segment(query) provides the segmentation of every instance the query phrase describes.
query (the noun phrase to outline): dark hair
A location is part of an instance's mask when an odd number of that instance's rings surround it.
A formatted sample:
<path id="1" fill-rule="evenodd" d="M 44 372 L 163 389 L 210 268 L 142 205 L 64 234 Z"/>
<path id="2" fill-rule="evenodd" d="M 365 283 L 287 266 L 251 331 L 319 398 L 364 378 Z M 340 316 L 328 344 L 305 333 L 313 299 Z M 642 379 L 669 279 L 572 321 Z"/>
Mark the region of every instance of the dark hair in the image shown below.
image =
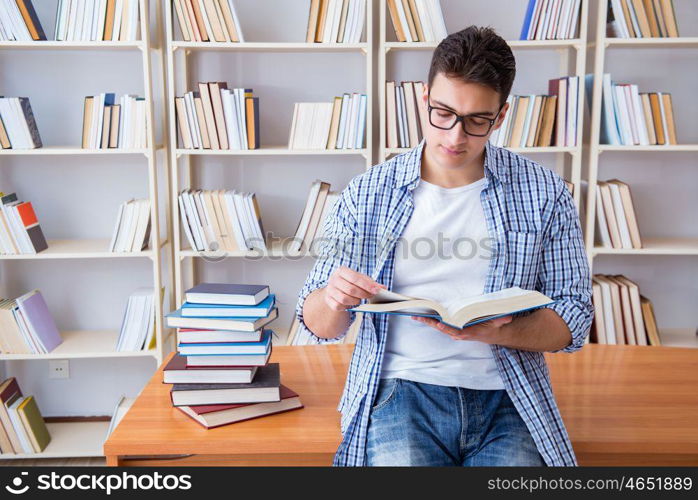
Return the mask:
<path id="1" fill-rule="evenodd" d="M 438 72 L 450 78 L 457 78 L 463 81 L 477 83 L 485 85 L 500 93 L 501 105 L 505 102 L 511 90 L 516 71 L 515 58 L 508 44 L 493 29 L 486 27 L 469 26 L 461 31 L 451 34 L 440 42 L 433 54 L 428 79 L 430 88 Z"/>

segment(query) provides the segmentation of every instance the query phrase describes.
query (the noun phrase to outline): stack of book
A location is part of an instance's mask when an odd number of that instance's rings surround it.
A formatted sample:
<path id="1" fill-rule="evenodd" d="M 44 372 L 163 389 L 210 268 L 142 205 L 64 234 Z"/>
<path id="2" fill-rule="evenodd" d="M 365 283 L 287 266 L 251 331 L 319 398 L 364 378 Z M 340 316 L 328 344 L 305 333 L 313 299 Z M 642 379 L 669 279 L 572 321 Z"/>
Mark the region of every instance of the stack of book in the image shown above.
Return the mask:
<path id="1" fill-rule="evenodd" d="M 597 181 L 596 194 L 597 237 L 603 247 L 611 248 L 640 249 L 642 245 L 638 224 L 632 199 L 629 185 L 617 179 L 613 179 L 606 181 Z"/>
<path id="2" fill-rule="evenodd" d="M 611 0 L 608 5 L 607 26 L 607 36 L 619 38 L 677 37 L 679 36 L 676 18 L 672 0 Z"/>
<path id="3" fill-rule="evenodd" d="M 40 148 L 43 146 L 38 129 L 28 97 L 0 97 L 0 146 L 4 149 L 29 149 Z"/>
<path id="4" fill-rule="evenodd" d="M 262 328 L 278 317 L 278 311 L 275 304 L 275 295 L 270 293 L 268 286 L 218 283 L 202 283 L 186 291 L 186 301 L 180 309 L 166 316 L 169 327 L 178 328 L 178 351 L 164 369 L 164 382 L 173 384 L 170 392 L 173 405 L 205 427 L 209 428 L 301 407 L 298 395 L 281 385 L 279 363 L 268 363 L 272 348 L 272 331 Z"/>
<path id="5" fill-rule="evenodd" d="M 14 299 L 0 299 L 0 349 L 3 353 L 12 354 L 43 354 L 51 352 L 62 343 L 62 338 L 45 301 L 39 290 L 34 290 Z"/>
<path id="6" fill-rule="evenodd" d="M 421 81 L 414 82 L 404 81 L 400 86 L 393 81 L 387 81 L 386 86 L 386 147 L 391 148 L 404 148 L 417 146 L 422 139 L 422 133 L 423 127 L 428 121 L 425 107 L 421 101 L 425 84 Z"/>
<path id="7" fill-rule="evenodd" d="M 299 222 L 293 238 L 287 250 L 290 255 L 299 255 L 303 252 L 311 252 L 314 247 L 314 241 L 320 241 L 324 233 L 324 222 L 333 206 L 339 197 L 339 193 L 330 191 L 330 184 L 316 179 L 312 184 L 302 216 Z"/>
<path id="8" fill-rule="evenodd" d="M 365 140 L 367 105 L 367 94 L 346 93 L 341 97 L 335 97 L 333 102 L 329 103 L 322 102 L 316 103 L 295 103 L 289 140 L 288 149 L 362 149 L 365 145 Z"/>
<path id="9" fill-rule="evenodd" d="M 52 439 L 41 414 L 34 396 L 24 396 L 15 377 L 10 377 L 0 384 L 0 451 L 3 455 L 18 454 L 28 454 L 39 453 L 45 450 Z"/>
<path id="10" fill-rule="evenodd" d="M 520 40 L 555 40 L 576 38 L 578 29 L 578 23 L 580 12 L 581 0 L 529 0 L 520 36 Z"/>
<path id="11" fill-rule="evenodd" d="M 549 95 L 510 95 L 507 100 L 510 107 L 500 128 L 491 133 L 490 140 L 495 146 L 516 148 L 533 147 L 566 146 L 575 146 L 577 137 L 578 109 L 578 77 L 567 77 L 549 81 Z"/>
<path id="12" fill-rule="evenodd" d="M 359 43 L 363 32 L 366 9 L 366 0 L 311 0 L 306 36 L 306 43 Z"/>
<path id="13" fill-rule="evenodd" d="M 151 220 L 151 204 L 149 199 L 133 199 L 121 204 L 118 211 L 117 220 L 110 244 L 109 250 L 112 252 L 139 252 L 147 248 L 150 240 Z"/>
<path id="14" fill-rule="evenodd" d="M 131 95 L 120 96 L 119 104 L 115 104 L 115 93 L 103 93 L 96 96 L 87 96 L 84 100 L 82 138 L 82 147 L 93 149 L 124 148 L 148 148 L 148 141 L 147 104 L 144 98 Z"/>
<path id="15" fill-rule="evenodd" d="M 120 331 L 116 347 L 116 351 L 132 351 L 149 350 L 155 346 L 155 312 L 154 293 L 153 288 L 144 287 L 136 290 L 129 296 Z"/>
<path id="16" fill-rule="evenodd" d="M 621 145 L 672 145 L 677 144 L 676 128 L 675 124 L 671 94 L 667 93 L 640 93 L 637 85 L 624 83 L 620 84 L 613 83 L 609 74 L 604 74 L 603 78 L 601 138 L 602 144 Z"/>
<path id="17" fill-rule="evenodd" d="M 398 42 L 439 42 L 448 35 L 439 0 L 387 0 L 387 5 Z"/>
<path id="18" fill-rule="evenodd" d="M 262 225 L 261 214 L 255 193 L 246 193 L 233 190 L 187 190 L 182 191 L 178 197 L 183 228 L 192 249 L 199 251 L 215 251 L 220 250 L 229 251 L 266 250 L 266 234 Z"/>
<path id="19" fill-rule="evenodd" d="M 0 0 L 0 41 L 31 41 L 46 40 L 46 36 L 34 8 L 31 0 Z"/>
<path id="20" fill-rule="evenodd" d="M 56 21 L 56 40 L 73 41 L 136 41 L 140 39 L 140 15 L 139 0 L 95 0 L 91 1 L 59 0 Z"/>
<path id="21" fill-rule="evenodd" d="M 608 275 L 598 274 L 593 277 L 592 284 L 594 312 L 594 320 L 589 341 L 601 344 L 656 345 L 661 345 L 655 317 L 651 301 L 640 294 L 638 285 L 624 276 L 620 275 Z"/>
<path id="22" fill-rule="evenodd" d="M 0 192 L 0 254 L 10 255 L 25 254 L 35 254 L 49 248 L 35 212 L 31 203 L 19 200 L 16 193 L 6 194 Z"/>
<path id="23" fill-rule="evenodd" d="M 198 42 L 206 41 L 225 42 L 244 42 L 239 20 L 232 0 L 174 0 L 173 2 L 181 33 L 184 40 Z"/>
<path id="24" fill-rule="evenodd" d="M 260 148 L 259 98 L 253 96 L 253 89 L 238 88 L 228 89 L 226 82 L 198 82 L 199 91 L 188 92 L 182 97 L 175 98 L 175 104 L 180 143 L 185 149 L 227 149 L 243 150 Z"/>

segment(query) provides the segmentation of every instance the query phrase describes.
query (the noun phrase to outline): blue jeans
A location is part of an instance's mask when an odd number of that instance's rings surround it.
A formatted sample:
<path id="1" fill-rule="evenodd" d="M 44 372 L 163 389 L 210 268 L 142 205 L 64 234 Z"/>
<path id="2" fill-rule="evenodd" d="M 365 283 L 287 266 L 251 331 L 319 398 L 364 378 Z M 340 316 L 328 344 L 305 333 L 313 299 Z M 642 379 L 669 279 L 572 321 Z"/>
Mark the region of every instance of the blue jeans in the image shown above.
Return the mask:
<path id="1" fill-rule="evenodd" d="M 367 466 L 393 465 L 398 466 L 544 466 L 545 462 L 538 451 L 529 431 L 505 390 L 479 390 L 435 385 L 394 378 L 380 380 L 377 395 L 369 418 L 367 450 Z"/>

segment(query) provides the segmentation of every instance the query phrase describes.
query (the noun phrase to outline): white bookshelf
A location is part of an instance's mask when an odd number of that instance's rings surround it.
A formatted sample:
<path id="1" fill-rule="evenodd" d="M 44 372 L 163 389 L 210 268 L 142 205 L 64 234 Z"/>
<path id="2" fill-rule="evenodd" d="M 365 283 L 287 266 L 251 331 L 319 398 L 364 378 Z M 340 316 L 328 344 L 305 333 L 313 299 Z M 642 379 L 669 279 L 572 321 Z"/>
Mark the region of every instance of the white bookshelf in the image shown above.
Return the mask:
<path id="1" fill-rule="evenodd" d="M 579 76 L 577 140 L 575 147 L 560 147 L 508 148 L 512 151 L 523 154 L 534 154 L 541 153 L 554 155 L 557 171 L 564 172 L 565 179 L 574 185 L 574 199 L 578 210 L 581 204 L 582 147 L 584 124 L 584 110 L 585 92 L 584 85 L 587 45 L 584 41 L 587 39 L 589 4 L 589 0 L 582 0 L 579 21 L 579 37 L 574 39 L 558 40 L 506 40 L 516 55 L 516 51 L 556 51 L 559 56 L 560 66 L 559 76 Z M 424 51 L 433 52 L 439 42 L 410 42 L 388 41 L 387 32 L 394 29 L 387 10 L 387 1 L 381 0 L 379 11 L 378 72 L 377 82 L 379 123 L 378 160 L 382 161 L 393 155 L 408 151 L 404 148 L 386 148 L 385 82 L 395 79 L 388 72 L 390 52 Z M 442 1 L 441 6 L 448 26 L 450 1 Z M 535 71 L 535 69 L 517 66 L 517 76 L 520 72 Z M 472 23 L 464 19 L 462 29 Z"/>
<path id="2" fill-rule="evenodd" d="M 154 367 L 158 366 L 170 349 L 166 347 L 169 336 L 163 329 L 163 303 L 158 292 L 164 286 L 162 269 L 163 253 L 172 239 L 168 231 L 166 238 L 161 238 L 160 225 L 156 151 L 164 148 L 155 141 L 154 125 L 148 131 L 148 148 L 130 149 L 83 149 L 79 145 L 49 146 L 35 149 L 19 150 L 10 149 L 0 150 L 0 158 L 15 156 L 37 156 L 37 162 L 46 163 L 48 157 L 66 155 L 115 156 L 139 156 L 147 162 L 148 194 L 151 201 L 151 234 L 148 248 L 144 251 L 120 253 L 108 251 L 110 240 L 105 238 L 89 239 L 48 239 L 49 248 L 37 254 L 0 255 L 0 262 L 21 261 L 62 261 L 66 259 L 114 259 L 114 273 L 123 273 L 133 257 L 149 259 L 155 293 L 155 328 L 156 348 L 142 351 L 120 352 L 115 350 L 119 332 L 115 330 L 75 330 L 61 331 L 63 342 L 48 354 L 14 354 L 0 353 L 0 361 L 28 361 L 62 359 L 145 358 L 155 359 Z M 139 0 L 141 12 L 140 27 L 143 40 L 138 42 L 83 42 L 61 41 L 0 42 L 0 51 L 21 53 L 28 50 L 54 51 L 59 50 L 78 50 L 76 58 L 86 51 L 137 51 L 141 53 L 140 66 L 129 69 L 142 72 L 148 124 L 155 124 L 152 58 L 158 47 L 151 43 L 150 26 L 150 0 Z M 1 454 L 0 459 L 83 457 L 100 456 L 110 421 L 80 421 L 47 423 L 52 440 L 44 452 L 31 454 Z M 39 120 L 48 121 L 51 117 L 40 116 Z M 158 18 L 157 25 L 160 31 L 162 24 Z M 99 178 L 98 169 L 94 175 Z M 54 168 L 49 164 L 45 168 Z"/>
<path id="3" fill-rule="evenodd" d="M 650 153 L 660 153 L 668 155 L 665 167 L 668 174 L 671 170 L 670 155 L 698 152 L 698 144 L 654 145 L 643 146 L 635 145 L 609 145 L 600 143 L 600 137 L 602 113 L 602 79 L 606 69 L 607 51 L 622 49 L 630 52 L 645 49 L 673 50 L 680 49 L 698 49 L 698 37 L 656 38 L 611 38 L 606 36 L 608 0 L 602 0 L 597 7 L 595 40 L 588 44 L 594 51 L 593 82 L 593 96 L 591 96 L 591 118 L 588 154 L 588 186 L 586 199 L 585 242 L 592 274 L 594 274 L 595 259 L 600 256 L 621 256 L 625 258 L 632 256 L 654 256 L 675 257 L 698 256 L 698 238 L 682 237 L 648 237 L 642 232 L 642 249 L 619 249 L 602 247 L 595 241 L 596 223 L 596 192 L 594 188 L 599 180 L 601 159 L 607 155 L 635 155 Z M 659 322 L 658 326 L 662 345 L 678 347 L 698 347 L 695 327 L 679 328 L 663 328 Z M 679 109 L 681 101 L 677 99 L 673 102 L 674 110 Z M 642 60 L 641 53 L 631 54 L 641 64 Z M 637 169 L 654 167 L 637 163 Z M 672 177 L 666 177 L 667 182 L 677 182 Z M 675 78 L 675 74 L 667 74 L 666 78 Z M 693 2 L 689 2 L 694 10 L 696 6 Z M 642 228 L 642 219 L 637 222 Z M 681 29 L 681 18 L 677 19 Z M 647 71 L 657 71 L 654 67 Z M 691 266 L 696 264 L 691 260 Z"/>

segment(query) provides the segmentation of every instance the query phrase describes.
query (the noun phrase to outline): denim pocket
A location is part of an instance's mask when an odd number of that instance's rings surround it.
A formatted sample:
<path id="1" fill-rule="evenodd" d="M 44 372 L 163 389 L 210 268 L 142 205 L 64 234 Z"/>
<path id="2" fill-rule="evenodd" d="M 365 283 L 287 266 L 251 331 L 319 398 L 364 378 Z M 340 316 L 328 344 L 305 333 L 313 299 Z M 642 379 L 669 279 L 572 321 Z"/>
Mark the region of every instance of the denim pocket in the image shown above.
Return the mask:
<path id="1" fill-rule="evenodd" d="M 375 399 L 374 400 L 374 405 L 371 410 L 373 412 L 382 408 L 388 404 L 393 399 L 399 384 L 397 378 L 391 378 L 387 379 L 380 379 Z"/>

